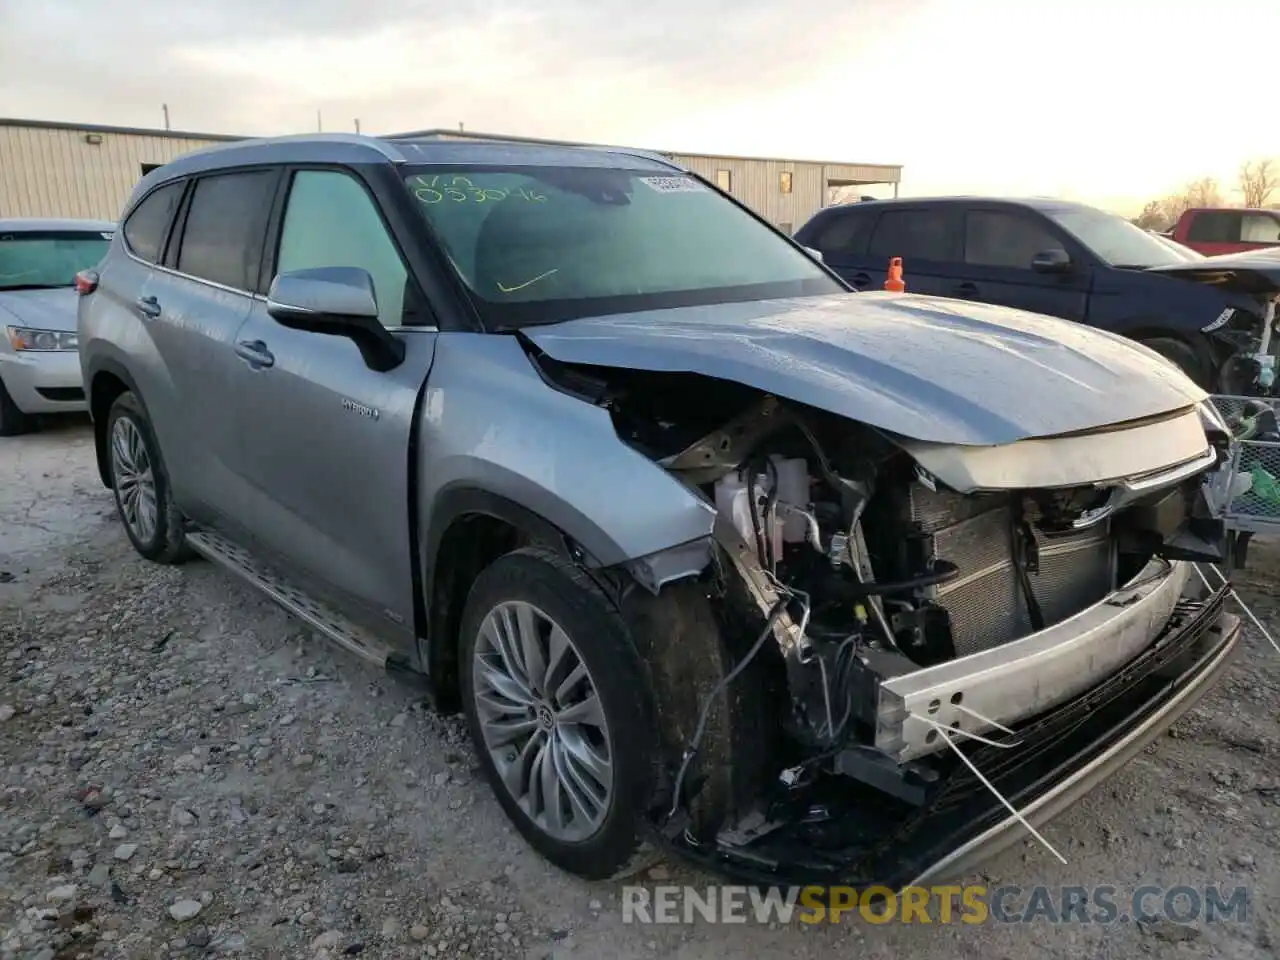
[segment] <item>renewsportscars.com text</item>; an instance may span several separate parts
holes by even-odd
[[[1244,922],[1248,916],[1249,892],[1246,887],[1192,886],[1139,886],[1126,891],[1114,886],[999,887],[947,885],[906,888],[896,894],[887,887],[760,887],[727,885],[702,887],[667,885],[623,887],[622,904],[623,922],[647,924],[736,923],[831,923],[861,921],[870,923],[977,924],[994,923],[1109,924],[1166,920],[1178,923]]]

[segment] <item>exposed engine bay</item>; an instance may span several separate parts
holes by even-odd
[[[1203,475],[1219,458],[1195,409],[1181,412],[1187,455],[1152,472],[1067,486],[1027,487],[992,458],[995,448],[921,457],[945,466],[956,483],[1005,471],[1008,488],[958,491],[920,464],[906,439],[730,383],[684,374],[655,374],[559,365],[542,359],[548,377],[610,410],[620,437],[715,505],[713,562],[700,573],[697,599],[710,598],[727,652],[699,688],[697,722],[687,711],[670,743],[675,757],[665,829],[740,855],[780,826],[833,818],[841,803],[815,799],[842,783],[846,795],[904,810],[923,807],[966,760],[967,749],[1013,747],[1018,726],[1095,687],[1140,655],[1177,615],[1193,560],[1218,561],[1223,530],[1202,499]],[[637,576],[659,599],[678,590],[681,568],[660,572]],[[712,715],[720,716],[722,743],[712,749],[704,742]],[[1140,438],[1117,427],[1108,441],[1133,447]],[[738,725],[754,727],[745,758]],[[1167,432],[1174,418],[1133,428]],[[732,776],[718,783],[715,765],[733,767]]]

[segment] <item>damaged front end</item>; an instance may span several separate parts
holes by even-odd
[[[651,672],[666,754],[654,825],[666,842],[715,869],[762,882],[910,882],[999,847],[996,835],[1055,811],[1069,787],[1081,789],[1146,741],[1190,692],[1202,690],[1236,641],[1235,620],[1222,612],[1223,591],[1206,589],[1193,564],[1218,560],[1223,531],[1204,503],[1202,476],[1220,459],[1196,407],[1099,431],[984,448],[918,442],[743,387],[698,376],[562,366],[543,358],[548,377],[610,409],[620,437],[716,506],[713,537],[634,562],[630,613]]]
[[[1280,301],[1280,259],[1269,250],[1203,258],[1150,268],[1151,272],[1168,274],[1216,289],[1239,298],[1242,305],[1229,307],[1202,329],[1218,346],[1216,380],[1222,393],[1239,396],[1274,396],[1277,385],[1277,342],[1276,333],[1277,305]]]

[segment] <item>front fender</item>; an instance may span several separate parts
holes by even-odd
[[[450,332],[440,334],[437,355],[421,409],[417,450],[418,501],[424,574],[435,568],[434,550],[462,504],[482,493],[488,504],[506,504],[505,510],[518,509],[521,520],[565,535],[583,550],[588,563],[606,568],[710,536],[714,520],[714,506],[618,438],[608,411],[553,389],[540,378],[515,336]]]

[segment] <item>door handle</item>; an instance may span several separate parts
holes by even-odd
[[[274,356],[268,349],[266,344],[260,340],[240,341],[235,346],[235,354],[248,362],[251,367],[258,368],[271,367],[274,363]]]
[[[139,297],[135,302],[135,306],[138,313],[145,319],[154,319],[160,316],[162,309],[157,298],[153,295]]]
[[[860,272],[853,275],[851,279],[851,283],[854,287],[859,288],[865,287],[871,285],[871,277],[866,272]]]
[[[979,291],[976,285],[970,282],[963,282],[956,284],[953,288],[953,292],[956,296],[964,298],[969,297],[976,297]]]

